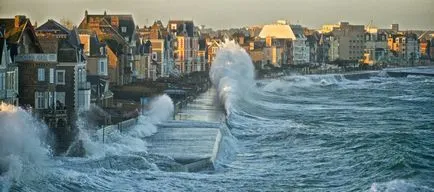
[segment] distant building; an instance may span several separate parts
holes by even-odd
[[[434,60],[434,34],[432,34],[430,35],[430,39],[429,43],[430,41],[430,47],[429,45],[430,51],[429,50],[430,55],[430,59],[433,60]]]
[[[273,61],[275,61],[278,66],[287,64],[292,65],[304,64],[309,63],[309,48],[306,42],[307,38],[305,37],[303,28],[299,25],[289,25],[285,23],[276,23],[278,24],[265,25],[261,31],[259,37],[266,40],[266,46],[271,47],[276,45],[276,49],[271,49],[272,54],[280,58],[271,58],[271,64],[275,65]],[[267,58],[267,53],[263,56]],[[278,60],[282,60],[279,64]]]
[[[397,57],[406,61],[406,62],[413,63],[419,59],[420,57],[418,38],[416,34],[408,33],[406,34],[397,34],[389,35],[388,38],[388,47],[391,52]]]
[[[384,33],[379,33],[374,31],[365,33],[365,45],[363,61],[364,64],[372,65],[379,64],[386,62],[388,59],[388,54],[387,35]]]
[[[337,41],[338,51],[337,56],[338,54],[338,59],[347,61],[358,62],[363,58],[365,46],[365,30],[363,25],[351,25],[347,22],[340,22],[339,24],[330,26],[324,25],[323,28],[323,32],[330,30],[330,32],[333,36],[333,41]],[[333,57],[336,55],[334,50],[332,49],[333,54],[331,54],[330,60],[336,59]]]
[[[209,65],[208,67],[210,70],[212,63],[216,57],[217,53],[220,48],[220,44],[221,42],[217,40],[213,40],[210,42],[208,42],[207,51],[208,61],[208,65]]]
[[[170,20],[167,27],[168,31],[177,39],[174,45],[174,54],[175,64],[178,69],[181,73],[188,73],[192,72],[198,60],[197,60],[199,48],[199,37],[198,32],[195,27],[193,21]]]

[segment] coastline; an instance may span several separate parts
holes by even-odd
[[[295,74],[298,75],[309,75],[332,74],[342,74],[346,75],[355,74],[367,73],[376,72],[383,70],[392,69],[403,68],[426,67],[434,67],[434,62],[427,62],[429,63],[423,62],[425,63],[420,63],[416,65],[394,65],[384,66],[350,67],[323,68],[317,67],[304,67],[294,68],[296,67],[288,68],[276,68],[270,69],[256,70],[256,79],[272,79]]]

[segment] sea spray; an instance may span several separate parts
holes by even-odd
[[[98,127],[92,127],[93,125],[88,123],[86,116],[79,116],[77,123],[79,131],[78,141],[82,144],[86,152],[85,156],[92,158],[102,158],[108,155],[118,155],[132,153],[146,153],[147,145],[146,141],[143,138],[151,135],[157,132],[157,128],[155,124],[171,119],[174,111],[174,107],[173,102],[170,97],[164,94],[156,97],[150,102],[149,110],[138,116],[137,123],[132,128],[125,132],[121,132],[115,128],[109,135],[105,135],[105,140],[104,142],[96,137],[92,137],[92,134],[100,134],[103,132],[95,132]]]
[[[250,57],[247,52],[234,41],[227,40],[219,46],[220,48],[217,53],[216,57],[211,66],[210,73],[210,78],[212,82],[218,91],[221,101],[225,105],[226,111],[229,115],[229,110],[232,98],[237,96],[240,97],[248,91],[252,87],[254,79],[255,74],[253,65]]]
[[[28,112],[20,108],[2,103],[0,107],[0,188],[7,191],[12,183],[20,180],[27,175],[22,172],[27,172],[27,169],[34,169],[47,163],[49,160],[52,153],[50,148],[47,144],[48,132],[47,126],[33,118]]]

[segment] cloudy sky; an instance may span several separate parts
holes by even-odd
[[[427,29],[434,30],[434,0],[0,0],[0,17],[12,17],[17,14],[24,14],[41,24],[50,18],[58,20],[67,19],[78,25],[82,19],[86,10],[91,14],[102,14],[106,9],[109,14],[123,14],[128,13],[132,14],[137,24],[141,26],[151,24],[155,19],[160,19],[165,23],[170,19],[193,19],[197,25],[203,24],[209,27],[216,28],[241,27],[250,25],[270,23],[278,19],[285,19],[293,23],[298,23],[313,28],[319,28],[323,24],[329,24],[341,21],[348,21],[355,24],[367,24],[372,20],[375,25],[382,28],[388,28],[391,23],[399,23],[401,29]]]

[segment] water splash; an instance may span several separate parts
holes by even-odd
[[[245,94],[253,85],[255,74],[253,65],[250,57],[247,52],[234,41],[227,40],[221,44],[220,48],[217,53],[216,57],[211,66],[210,73],[210,78],[212,82],[218,91],[221,101],[225,105],[226,111],[229,115],[229,110],[232,98],[233,97],[242,97],[242,94]]]
[[[13,182],[19,181],[26,174],[22,174],[28,169],[34,168],[44,164],[50,159],[52,152],[50,148],[47,144],[48,132],[47,126],[33,118],[28,112],[20,108],[2,103],[0,106],[0,181],[0,187],[7,190]]]

